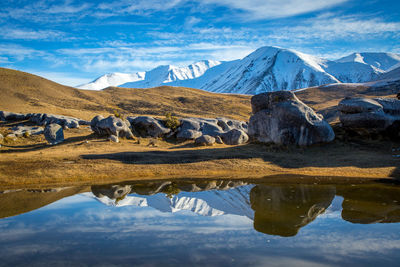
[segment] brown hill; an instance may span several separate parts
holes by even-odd
[[[134,89],[111,87],[101,91],[93,91],[76,89],[58,84],[35,75],[10,69],[0,68],[0,110],[25,113],[32,112],[39,112],[73,116],[85,119],[89,119],[98,114],[106,115],[117,111],[127,114],[137,115],[142,114],[162,116],[167,112],[171,112],[179,116],[218,117],[222,116],[237,119],[247,120],[251,111],[250,104],[250,96],[212,93],[196,89],[165,86],[147,89]]]
[[[0,68],[0,110],[25,113],[30,112],[39,112],[73,116],[85,119],[89,119],[98,114],[107,115],[116,111],[126,114],[138,115],[143,114],[157,116],[162,116],[167,112],[171,112],[181,117],[189,116],[202,117],[225,117],[244,120],[248,120],[251,113],[250,96],[246,95],[220,94],[189,88],[164,86],[146,89],[136,89],[112,87],[99,91],[83,90],[61,85],[38,76],[10,69]],[[331,122],[337,121],[337,105],[340,100],[346,97],[394,97],[400,89],[400,81],[377,86],[376,82],[367,84],[339,84],[309,88],[296,92],[297,96],[307,104],[325,116]]]

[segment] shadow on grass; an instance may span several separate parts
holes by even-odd
[[[214,160],[254,159],[258,158],[270,163],[286,168],[321,167],[332,167],[336,168],[345,167],[373,168],[386,167],[396,167],[391,176],[400,179],[400,159],[391,156],[392,145],[388,142],[367,145],[363,144],[335,142],[330,144],[309,147],[304,149],[300,148],[289,148],[285,149],[257,144],[218,148],[209,148],[165,151],[159,150],[140,152],[126,152],[103,154],[89,154],[80,156],[84,159],[103,159],[119,161],[126,164],[176,164],[204,162]],[[191,148],[191,144],[186,144],[181,147]]]
[[[96,139],[96,141],[105,141],[101,139],[100,139],[93,134],[89,134],[91,135],[83,136],[72,137],[65,139],[62,143],[55,145],[49,145],[49,144],[45,142],[37,144],[27,145],[19,145],[11,146],[13,145],[2,144],[2,146],[9,149],[5,150],[1,150],[0,153],[24,153],[26,152],[42,150],[48,148],[56,146],[65,146],[65,145],[77,143],[77,145],[83,144],[86,141]]]

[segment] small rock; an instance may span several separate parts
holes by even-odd
[[[47,125],[44,131],[44,135],[47,141],[52,145],[54,145],[63,142],[64,140],[63,127],[58,124],[53,123],[48,125]]]
[[[109,140],[113,142],[118,143],[119,141],[118,137],[114,135],[110,135],[109,138]]]
[[[202,135],[202,136],[197,138],[196,140],[195,138],[195,144],[203,146],[211,146],[215,143],[216,139],[214,137],[207,135]]]

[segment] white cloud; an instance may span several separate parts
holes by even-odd
[[[346,38],[364,38],[362,39],[373,38],[387,34],[400,33],[400,22],[386,22],[378,18],[366,19],[355,16],[345,16],[337,17],[332,14],[329,16],[325,16],[309,19],[297,26],[291,27],[286,26],[273,31],[270,37],[279,40],[291,40],[298,39],[307,40],[310,42],[315,42],[315,39],[326,40],[332,40]]]
[[[39,40],[43,41],[54,40],[66,40],[65,35],[64,33],[59,31],[45,30],[36,30],[26,29],[8,28],[2,27],[4,28],[0,28],[0,34],[1,38],[6,39],[11,39],[32,40]]]
[[[246,13],[243,17],[248,20],[269,19],[287,17],[324,9],[349,1],[347,0],[321,0],[317,1],[301,0],[243,0],[239,1],[235,0],[201,0],[200,3],[214,4],[222,6],[226,6],[230,8],[240,10]]]

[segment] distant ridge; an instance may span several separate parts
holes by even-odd
[[[395,65],[400,64],[400,55],[392,53],[354,53],[348,56],[333,61],[320,58],[293,50],[270,46],[266,46],[258,49],[244,58],[239,60],[222,62],[214,61],[200,61],[186,67],[181,68],[169,65],[161,66],[147,72],[129,74],[115,73],[102,76],[90,83],[77,87],[89,89],[99,90],[111,85],[129,88],[148,88],[162,85],[181,86],[200,89],[212,92],[250,94],[280,90],[291,90],[333,83],[361,83],[376,80],[382,74],[391,70]]]

